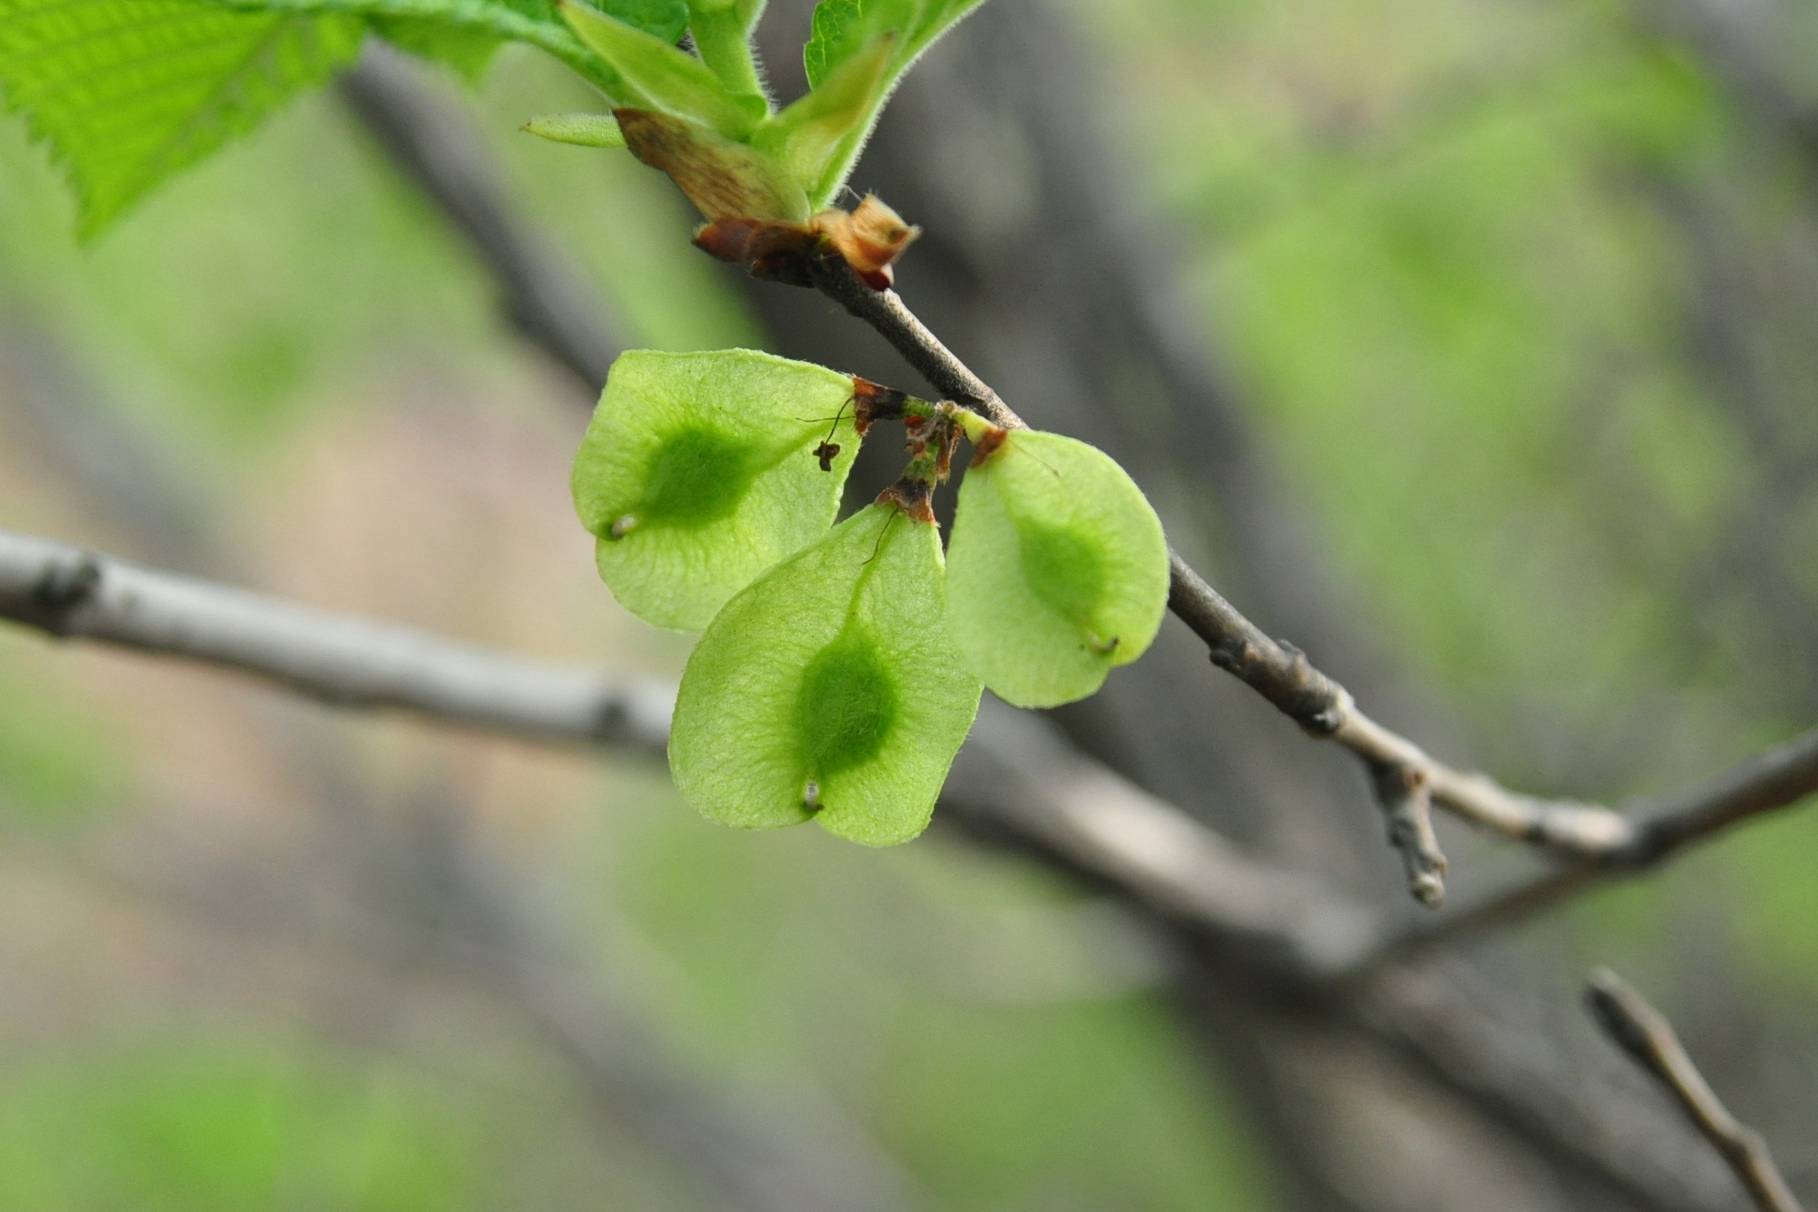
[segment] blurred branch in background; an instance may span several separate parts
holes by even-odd
[[[0,362],[15,389],[16,403],[40,446],[90,498],[106,503],[115,516],[131,521],[154,559],[173,561],[181,559],[220,569],[226,556],[208,525],[209,510],[202,495],[181,474],[166,436],[104,404],[101,390],[57,335],[22,314],[0,314]]]
[[[1613,973],[1602,969],[1591,976],[1586,992],[1587,1002],[1599,1025],[1623,1051],[1669,1092],[1696,1128],[1725,1159],[1762,1212],[1801,1212],[1800,1205],[1781,1174],[1759,1133],[1738,1121],[1715,1094],[1685,1050],[1667,1019]]]
[[[260,674],[301,693],[338,705],[401,707],[522,735],[602,742],[660,754],[665,746],[673,693],[665,688],[507,657],[414,631],[334,615],[202,582],[139,569],[58,544],[0,532],[0,602],[6,616],[56,636],[82,636]]]
[[[1801,96],[1785,79],[1775,61],[1775,44],[1788,7],[1779,2],[1743,3],[1732,0],[1669,0],[1665,3],[1636,5],[1639,22],[1673,40],[1684,42],[1695,50],[1699,60],[1723,80],[1743,103],[1750,106],[1795,155],[1814,184],[1818,186],[1818,103]]]
[[[329,703],[353,706],[391,705],[541,740],[582,741],[660,752],[666,729],[666,695],[656,686],[625,688],[598,674],[568,673],[428,637],[141,571],[44,541],[0,534],[0,614],[57,636],[99,638],[129,647],[256,672]],[[1174,925],[1241,975],[1248,997],[1282,987],[1319,1002],[1331,994],[1327,984],[1374,944],[1369,913],[1306,878],[1242,856],[1211,831],[1056,741],[1033,721],[990,712],[976,736],[949,805],[975,833],[1031,851]],[[1522,1108],[1558,1095],[1561,1079],[1537,1081],[1531,1067],[1478,1069],[1487,1057],[1516,1055],[1521,1046],[1474,1016],[1429,980],[1413,996],[1395,996],[1401,978],[1391,974],[1386,985],[1341,1014],[1367,1024],[1448,1075],[1448,1080],[1492,1104],[1509,1099]],[[1818,785],[1818,735],[1789,751],[1749,764],[1703,788],[1655,826],[1675,849],[1714,832],[1713,820],[1730,823],[1797,799]],[[532,1007],[552,1031],[570,1031],[572,997],[543,991],[531,980]],[[1652,1198],[1661,1182],[1634,1174],[1632,1159],[1612,1163],[1632,1190]],[[1597,1160],[1617,1157],[1586,1144],[1582,1133],[1561,1133],[1551,1142]],[[1436,1039],[1477,1039],[1435,1054]],[[1527,1110],[1518,1122],[1548,1124],[1548,1117]],[[589,1056],[573,1036],[557,1036]]]

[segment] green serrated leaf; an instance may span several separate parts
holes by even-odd
[[[954,639],[969,666],[998,697],[1021,707],[1050,707],[1089,696],[1102,685],[1110,669],[1137,659],[1150,646],[1165,613],[1170,578],[1167,548],[1160,522],[1140,490],[1110,456],[1085,443],[1057,434],[1015,429],[968,468],[961,483],[949,551],[949,613]]]
[[[712,622],[684,672],[672,728],[669,759],[677,787],[688,802],[711,819],[739,828],[775,828],[814,819],[831,833],[866,845],[883,846],[909,841],[925,829],[949,768],[977,713],[980,683],[955,661],[944,629],[942,556],[936,527],[882,502],[861,511],[737,595]]]
[[[559,10],[575,34],[634,90],[633,100],[705,123],[732,140],[746,139],[770,110],[764,97],[732,93],[700,59],[662,40],[574,0],[563,0]]]
[[[358,20],[228,12],[199,0],[0,0],[0,92],[6,108],[23,112],[33,133],[48,142],[69,176],[80,202],[79,233],[90,237],[165,180],[253,128],[289,99],[353,61],[365,30]]]
[[[535,115],[522,126],[523,131],[553,142],[586,147],[614,149],[626,147],[626,139],[616,119],[610,114],[576,113]]]
[[[818,180],[803,183],[815,208],[827,206],[845,183],[891,91],[915,60],[952,26],[982,4],[985,0],[821,0],[813,15],[810,38],[804,47],[804,65],[811,88],[820,89],[848,61],[866,51],[881,35],[895,34],[896,41],[874,102],[829,157],[828,167]]]
[[[687,630],[703,628],[726,601],[766,569],[824,534],[836,514],[842,487],[859,445],[849,410],[854,381],[826,368],[752,351],[731,350],[699,353],[627,352],[616,361],[574,464],[573,493],[580,520],[596,536],[599,573],[623,605],[654,625]],[[838,450],[823,470],[815,449],[831,433]]]

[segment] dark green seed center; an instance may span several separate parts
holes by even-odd
[[[797,700],[796,715],[809,775],[818,779],[861,764],[880,751],[896,718],[898,702],[895,681],[880,661],[875,643],[856,630],[847,630],[813,658],[805,669]]]
[[[1081,626],[1088,626],[1105,597],[1107,588],[1106,563],[1097,544],[1082,535],[1077,529],[1035,520],[1017,520],[1016,527],[1022,571],[1032,590],[1058,613]]]
[[[731,514],[750,486],[753,475],[750,445],[707,427],[691,427],[677,431],[656,451],[651,460],[644,498],[634,513],[647,522],[698,524],[718,520]]]

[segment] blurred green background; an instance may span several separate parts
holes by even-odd
[[[26,1209],[712,1207],[695,1174],[644,1139],[637,1106],[603,1107],[498,949],[519,948],[599,1007],[581,1018],[754,1110],[785,1088],[863,1135],[913,1177],[922,1206],[971,1209],[1269,1207],[1271,1186],[1244,1119],[1170,1011],[1161,959],[1099,898],[944,836],[880,855],[806,831],[751,837],[715,830],[677,804],[660,767],[318,710],[237,680],[0,630],[0,1207]],[[1053,11],[1091,47],[1081,80],[1122,158],[1107,166],[1134,213],[1175,225],[1184,296],[1241,385],[1267,449],[1388,650],[1451,711],[1472,760],[1518,786],[1611,798],[1672,788],[1811,723],[1818,675],[1818,149],[1802,162],[1697,51],[1616,3],[1134,1]],[[499,324],[490,282],[331,94],[309,98],[79,249],[65,189],[16,121],[0,122],[0,526],[557,658],[673,675],[687,647],[626,617],[598,583],[567,500],[567,464],[585,418],[568,383]],[[584,273],[623,343],[684,350],[762,341],[732,274],[686,246],[687,218],[667,183],[624,158],[537,143],[515,132],[525,115],[585,104],[561,71],[513,49],[466,99],[525,211]],[[1572,953],[1667,983],[1696,955],[1720,955],[1733,995],[1797,1024],[1818,994],[1818,813],[1759,824],[1647,884],[1592,898],[1564,926]],[[1818,18],[1786,12],[1773,66],[1795,96],[1818,108]]]

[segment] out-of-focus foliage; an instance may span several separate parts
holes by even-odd
[[[82,231],[93,233],[155,186],[262,122],[275,108],[352,62],[365,29],[356,18],[241,14],[191,0],[6,0],[0,7],[0,101],[25,114],[34,132],[50,144],[67,169],[82,201]]]
[[[189,1212],[295,1205],[374,1212],[420,1208],[475,1209],[495,1207],[506,1189],[510,1143],[500,1134],[507,1124],[421,1075],[370,1070],[370,1063],[295,1039],[198,1040],[176,1038],[84,1053],[47,1055],[9,1067],[8,1090],[0,1105],[0,1202],[16,1208],[59,1209],[122,1207]]]

